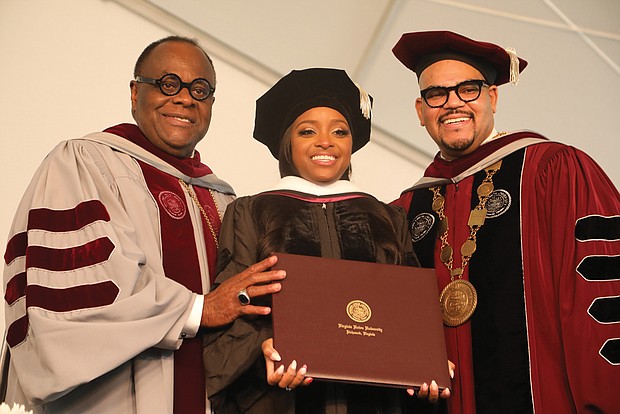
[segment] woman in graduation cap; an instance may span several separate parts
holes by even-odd
[[[217,284],[275,252],[402,265],[417,265],[403,210],[383,203],[356,188],[349,180],[351,173],[351,155],[369,142],[371,126],[371,97],[358,87],[343,70],[313,68],[292,71],[257,100],[254,138],[267,146],[279,163],[281,180],[272,190],[235,200],[227,209],[220,234]],[[215,413],[304,413],[347,412],[351,413],[408,412],[416,401],[403,390],[398,389],[313,381],[305,376],[306,365],[276,366],[277,353],[272,347],[272,329],[270,316],[254,318],[239,317],[227,330],[207,337],[204,355],[207,372],[207,391]],[[424,397],[436,400],[439,394],[435,383],[419,392]],[[252,304],[258,304],[260,298],[252,298]]]

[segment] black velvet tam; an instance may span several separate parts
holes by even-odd
[[[310,68],[302,70],[294,70],[280,80],[262,96],[257,100],[256,105],[255,125],[253,134],[254,138],[268,147],[273,156],[277,159],[281,141],[286,130],[293,122],[299,116],[309,109],[317,107],[328,107],[339,111],[346,119],[351,129],[353,140],[353,153],[361,148],[369,141],[371,128],[370,113],[372,98],[357,86],[350,78],[344,70],[328,68]]]

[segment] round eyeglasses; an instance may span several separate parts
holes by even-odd
[[[420,91],[421,96],[429,107],[436,108],[444,106],[448,102],[450,92],[454,91],[459,99],[464,102],[470,102],[479,98],[483,86],[488,86],[484,80],[469,80],[460,83],[452,87],[433,86]]]
[[[203,78],[197,78],[190,82],[183,82],[179,76],[173,73],[163,75],[160,79],[156,79],[140,76],[136,76],[135,81],[139,83],[146,83],[159,86],[159,88],[164,95],[171,96],[177,95],[181,90],[183,88],[187,88],[192,98],[193,98],[199,101],[203,101],[213,94],[215,90],[207,80]]]

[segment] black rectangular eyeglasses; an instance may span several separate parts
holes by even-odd
[[[429,107],[436,108],[444,106],[448,102],[450,92],[454,91],[459,99],[464,102],[470,102],[479,98],[483,86],[488,86],[484,80],[475,79],[477,80],[468,80],[451,87],[433,86],[420,91],[421,96]]]

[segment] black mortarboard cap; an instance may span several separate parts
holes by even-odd
[[[344,70],[328,68],[310,68],[301,70],[294,70],[282,78],[271,88],[256,101],[255,125],[253,134],[254,138],[268,147],[273,156],[277,159],[281,141],[284,133],[297,117],[309,109],[316,107],[327,107],[337,110],[345,117],[351,129],[353,141],[352,152],[356,151],[364,146],[370,140],[372,98],[354,83]]]

